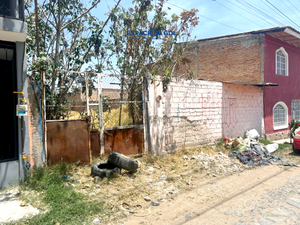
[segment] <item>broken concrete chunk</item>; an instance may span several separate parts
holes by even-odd
[[[151,205],[155,206],[159,206],[160,204],[158,201],[154,200],[152,200]]]

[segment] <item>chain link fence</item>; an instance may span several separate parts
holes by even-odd
[[[131,125],[141,124],[143,116],[143,108],[142,85],[142,80],[136,78],[130,79],[125,77],[115,76],[106,76],[101,78],[102,93],[103,115],[103,124],[105,128],[110,127],[124,126]]]
[[[125,76],[96,74],[90,73],[78,73],[75,78],[73,78],[73,84],[67,91],[60,86],[55,88],[55,95],[49,89],[46,93],[46,115],[47,120],[73,120],[84,119],[88,116],[90,116],[91,129],[99,129],[100,125],[99,115],[102,116],[103,127],[106,128],[142,124],[143,122],[143,87],[141,78],[129,78]],[[70,78],[74,76],[74,72],[66,72]],[[99,87],[98,83],[99,79],[101,83]],[[98,107],[100,103],[102,106]],[[102,97],[100,100],[100,94]]]

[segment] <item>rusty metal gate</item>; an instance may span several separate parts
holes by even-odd
[[[144,152],[144,109],[144,87],[142,78],[113,75],[85,72],[63,71],[58,72],[67,74],[71,77],[76,77],[73,82],[73,88],[63,95],[56,95],[64,97],[54,99],[55,95],[46,97],[47,101],[46,106],[47,128],[49,125],[48,121],[54,120],[63,121],[69,121],[68,124],[88,118],[87,122],[89,129],[88,137],[89,143],[89,153],[81,150],[85,160],[88,157],[97,157],[103,154],[109,154],[110,151],[116,151],[127,155],[140,154]],[[52,150],[50,140],[53,140],[56,133],[52,131],[47,133],[47,155],[52,158],[57,150]],[[85,143],[86,135],[78,136],[74,140],[71,132],[63,136],[66,142],[72,140]],[[61,150],[64,151],[72,151],[70,150]]]
[[[129,78],[125,76],[110,75],[104,74],[98,74],[98,88],[89,92],[88,105],[90,113],[92,130],[99,130],[99,140],[94,138],[96,131],[91,131],[91,145],[92,155],[96,156],[100,154],[109,154],[110,151],[116,151],[128,155],[144,153],[144,137],[143,114],[144,101],[143,100],[143,80],[139,78]],[[96,113],[98,109],[100,113]]]

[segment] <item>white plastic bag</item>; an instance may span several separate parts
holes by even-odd
[[[272,143],[274,144],[270,144],[265,147],[268,151],[269,153],[273,153],[274,152],[278,149],[279,145],[276,143]]]
[[[250,139],[251,140],[258,140],[259,136],[260,136],[256,129],[252,129],[246,132],[246,137]]]

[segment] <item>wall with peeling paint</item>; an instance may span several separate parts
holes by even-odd
[[[148,97],[148,119],[149,123],[148,127],[149,131],[149,151],[158,154],[166,154],[181,148],[210,144],[225,136],[234,138],[238,136],[244,136],[246,131],[250,129],[255,129],[261,134],[262,130],[263,112],[263,93],[261,88],[248,85],[236,84],[226,84],[219,82],[196,80],[174,79],[170,82],[166,91],[164,92],[161,80],[157,79],[153,83],[149,82],[147,89]]]
[[[223,136],[234,137],[240,136],[243,137],[246,131],[252,129],[256,129],[261,136],[263,133],[263,90],[261,87],[257,87],[249,85],[237,84],[229,84],[223,83],[222,110],[222,124]]]
[[[162,82],[158,80],[149,85],[148,89],[149,95],[148,108],[151,146],[149,149],[158,154],[163,154],[168,153],[180,148],[202,145],[212,143],[216,140],[222,137],[222,83],[216,82],[197,80],[186,80],[182,79],[178,80],[173,79],[169,85],[167,91],[163,93],[163,87]]]

